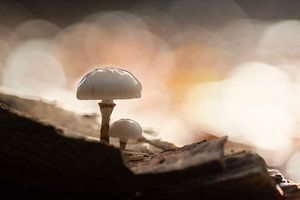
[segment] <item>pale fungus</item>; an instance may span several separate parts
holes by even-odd
[[[128,119],[121,119],[113,123],[110,130],[110,136],[114,138],[119,138],[120,146],[121,149],[125,149],[126,147],[126,145],[129,139],[136,139],[142,135],[142,129],[140,125],[136,122],[134,120]]]
[[[102,116],[102,120],[100,134],[100,141],[104,143],[109,144],[109,127],[110,117],[112,112],[115,105],[114,100],[121,99],[126,99],[141,98],[141,93],[142,87],[140,82],[129,72],[125,70],[111,67],[105,68],[99,68],[92,71],[85,75],[79,83],[77,90],[77,98],[81,100],[102,100],[99,104],[100,109]]]

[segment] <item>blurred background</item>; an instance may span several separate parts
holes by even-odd
[[[77,84],[84,74],[98,67],[111,66],[127,69],[139,79],[143,86],[143,94],[141,99],[118,101],[112,116],[112,121],[122,118],[131,118],[137,121],[146,129],[156,133],[156,137],[180,145],[191,143],[212,135],[217,137],[227,135],[231,141],[247,145],[263,156],[269,165],[284,169],[287,175],[294,180],[300,181],[300,21],[300,1],[292,0],[221,0],[175,0],[171,1],[121,0],[100,1],[96,0],[78,1],[57,0],[50,1],[20,0],[0,1],[0,80],[1,90],[30,98],[39,98],[50,101],[65,109],[81,114],[99,113],[99,109],[96,101],[78,101],[75,96]]]

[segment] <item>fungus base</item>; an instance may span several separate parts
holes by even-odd
[[[128,140],[129,139],[121,138],[119,139],[120,149],[124,150],[126,147]]]

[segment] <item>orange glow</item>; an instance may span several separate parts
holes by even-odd
[[[57,101],[59,106],[78,113],[99,113],[97,101],[78,101],[75,97],[77,83],[85,73],[97,67],[106,66],[116,66],[130,71],[139,79],[143,86],[142,99],[123,101],[116,101],[117,105],[112,115],[112,121],[122,118],[131,118],[137,121],[143,126],[157,132],[156,137],[181,145],[193,142],[208,132],[218,136],[228,135],[231,140],[247,144],[258,150],[271,165],[283,166],[294,153],[293,158],[286,167],[290,170],[291,176],[295,176],[293,167],[300,157],[295,152],[299,145],[294,143],[293,138],[300,138],[300,56],[300,22],[296,20],[268,21],[248,19],[245,13],[234,1],[226,0],[222,4],[225,15],[220,16],[220,7],[209,7],[205,10],[206,3],[199,1],[177,1],[166,11],[151,9],[138,9],[131,12],[119,11],[98,12],[81,19],[65,27],[40,19],[29,19],[30,13],[20,5],[16,5],[16,11],[20,11],[20,16],[15,11],[10,24],[0,23],[0,86],[19,92],[17,94]],[[187,23],[183,23],[181,12],[192,18]],[[20,19],[24,14],[24,20]]]

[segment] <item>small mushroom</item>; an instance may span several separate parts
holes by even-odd
[[[119,138],[120,146],[121,149],[125,149],[128,141],[128,139],[135,139],[141,136],[142,134],[142,129],[140,125],[136,122],[134,120],[128,119],[121,119],[115,122],[114,122],[110,130],[110,136],[115,138]]]
[[[81,100],[102,100],[99,104],[100,109],[102,116],[102,120],[100,134],[100,141],[104,143],[109,144],[109,127],[110,117],[112,112],[115,105],[114,100],[120,99],[124,99],[141,98],[141,93],[142,87],[140,82],[129,72],[125,70],[117,68],[108,67],[106,68],[99,68],[92,71],[85,75],[79,83],[77,90],[77,98]]]

